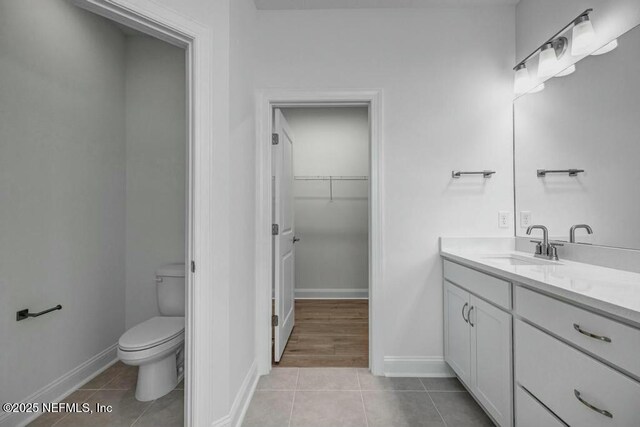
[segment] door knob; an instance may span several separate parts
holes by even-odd
[[[294,236],[293,239],[293,241],[294,245],[297,241],[301,241],[299,240],[301,239]]]

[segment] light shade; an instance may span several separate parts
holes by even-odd
[[[531,84],[531,80],[527,69],[525,64],[520,64],[516,69],[515,73],[514,86],[514,92],[519,95],[524,93],[530,88]]]
[[[589,53],[595,40],[595,32],[588,15],[583,15],[577,19],[572,32],[572,41],[571,52],[573,56],[581,56]]]
[[[619,40],[615,39],[613,40],[594,52],[590,55],[601,55],[609,52],[613,50],[618,47],[618,41]]]
[[[537,74],[539,78],[545,78],[551,76],[555,74],[559,67],[558,61],[555,50],[552,43],[546,43],[542,48],[540,52],[539,57],[538,69]]]
[[[575,72],[576,68],[575,64],[570,65],[570,66],[556,74],[557,77],[562,77],[567,76]]]

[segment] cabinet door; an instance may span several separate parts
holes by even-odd
[[[466,314],[469,309],[469,293],[445,281],[444,290],[444,310],[445,316],[444,320],[445,338],[445,359],[461,380],[469,385],[470,375],[470,363],[471,357],[470,338],[470,329],[466,318]]]
[[[499,425],[503,427],[513,425],[512,337],[512,316],[482,300],[471,295],[470,300],[471,309],[468,316],[471,329],[471,388],[475,396]]]

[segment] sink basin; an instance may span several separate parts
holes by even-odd
[[[513,266],[522,265],[555,265],[558,263],[542,259],[522,257],[514,255],[497,255],[495,256],[487,256],[482,258],[488,262],[504,265],[515,265]]]

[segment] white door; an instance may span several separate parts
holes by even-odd
[[[471,360],[471,350],[470,346],[471,334],[467,316],[470,308],[469,301],[469,293],[446,281],[444,287],[445,339],[445,360],[451,367],[462,381],[469,385]]]
[[[273,235],[274,242],[273,247],[274,261],[273,266],[274,294],[275,298],[274,309],[275,313],[274,322],[274,358],[276,362],[280,361],[281,357],[294,326],[294,302],[295,280],[294,268],[295,262],[294,240],[295,236],[293,201],[293,168],[292,161],[293,141],[289,127],[280,109],[274,109],[274,117],[273,132],[276,136],[274,140],[278,144],[272,144],[273,156],[273,199],[274,207],[273,211],[274,225]]]
[[[470,301],[471,308],[467,317],[472,330],[471,339],[471,376],[472,380],[470,386],[476,397],[484,407],[493,417],[501,427],[513,426],[512,381],[512,326],[511,315],[472,295]]]

